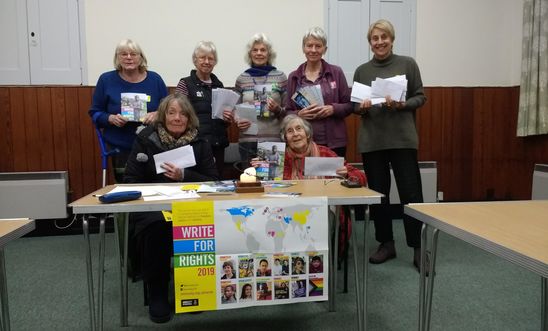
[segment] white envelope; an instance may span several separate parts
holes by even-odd
[[[195,157],[192,148],[189,144],[181,147],[157,154],[153,156],[155,163],[157,175],[158,174],[166,172],[167,171],[160,166],[166,162],[170,162],[174,164],[181,169],[191,167],[196,165]]]

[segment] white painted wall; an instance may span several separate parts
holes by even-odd
[[[219,62],[214,71],[227,86],[233,86],[235,79],[247,66],[243,60],[246,42],[254,33],[262,31],[269,35],[278,54],[276,66],[288,74],[305,60],[301,50],[301,38],[306,29],[312,26],[324,26],[326,14],[326,2],[321,0],[154,0],[84,0],[85,39],[88,75],[87,83],[94,86],[100,73],[113,69],[112,61],[115,46],[120,39],[129,37],[140,43],[148,57],[150,70],[157,71],[169,86],[173,86],[192,69],[191,53],[198,40],[213,40],[218,47]],[[417,36],[416,59],[420,66],[425,86],[519,86],[521,59],[521,28],[523,0],[417,0]]]

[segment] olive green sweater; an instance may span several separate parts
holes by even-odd
[[[418,139],[415,122],[415,110],[426,102],[419,69],[413,58],[394,54],[381,61],[374,58],[368,62],[361,65],[355,70],[354,81],[371,86],[371,82],[378,78],[387,78],[397,75],[405,75],[408,80],[405,107],[401,109],[389,109],[385,106],[375,105],[361,116],[361,123],[358,138],[358,146],[361,153],[390,149],[409,148],[418,149]]]

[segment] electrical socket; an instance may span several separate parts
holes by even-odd
[[[438,191],[437,194],[437,199],[438,201],[442,201],[444,200],[443,193],[442,191]]]

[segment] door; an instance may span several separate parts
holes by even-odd
[[[80,55],[80,38],[78,0],[2,0],[0,7],[2,9],[0,39],[9,51],[0,55],[0,84],[82,84],[82,75]]]
[[[354,71],[359,65],[370,60],[372,56],[367,39],[367,32],[370,24],[381,18],[388,19],[394,25],[396,32],[396,39],[394,45],[394,52],[401,55],[415,56],[416,12],[416,0],[327,0],[327,30],[329,41],[327,58],[329,62],[338,65],[343,69],[349,85],[351,87]]]

